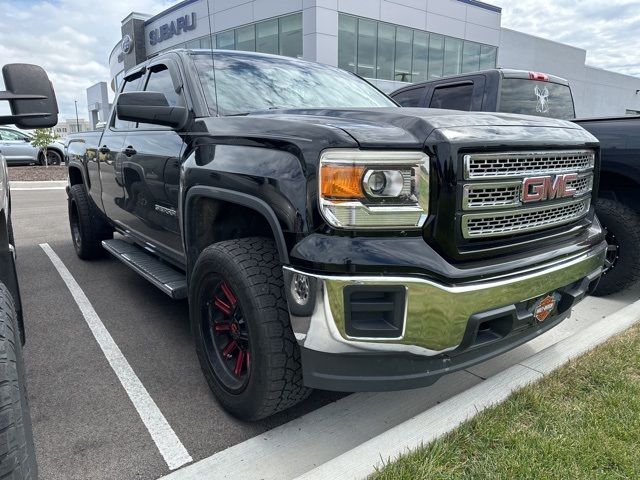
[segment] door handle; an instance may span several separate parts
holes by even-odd
[[[109,154],[111,150],[105,145],[104,145],[97,150],[102,154]]]
[[[136,155],[137,151],[131,146],[129,146],[122,150],[122,153],[126,155],[128,157],[132,157],[130,156]]]

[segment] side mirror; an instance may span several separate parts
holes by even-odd
[[[181,106],[170,106],[164,94],[159,92],[129,92],[119,94],[116,104],[116,113],[119,119],[129,121],[153,124],[167,126],[176,129],[182,128],[186,124],[188,116],[188,112],[186,108]]]
[[[0,91],[0,100],[8,100],[12,115],[0,116],[0,124],[12,123],[21,129],[47,128],[55,126],[58,121],[58,108],[55,93],[52,85],[45,71],[40,66],[25,64],[8,64],[1,69],[7,91]]]

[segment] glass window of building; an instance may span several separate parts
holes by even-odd
[[[280,54],[286,56],[300,58],[302,58],[302,13],[279,18],[279,36]]]
[[[208,36],[200,38],[200,48],[205,49],[211,49],[212,47],[212,40],[211,36]]]
[[[377,73],[376,78],[388,80],[394,80],[395,39],[396,26],[381,23],[378,25],[377,48]]]
[[[465,41],[463,50],[462,73],[465,73],[477,71],[480,69],[480,57],[481,45],[475,42]]]
[[[395,69],[394,80],[407,82],[408,81],[412,81],[411,75],[412,71],[412,52],[413,30],[405,27],[397,27],[396,32],[395,57]]]
[[[460,74],[461,70],[463,41],[459,39],[451,37],[446,37],[445,40],[444,61],[443,74],[445,76]]]
[[[231,50],[235,50],[235,35],[233,30],[228,31],[220,33],[216,35],[216,48],[221,49]]]
[[[497,47],[473,42],[466,42],[460,39],[344,14],[339,14],[338,37],[338,66],[345,70],[355,72],[364,77],[409,82],[418,82],[466,72],[476,71],[481,68],[494,68],[496,63]]]
[[[443,76],[444,48],[444,37],[441,35],[430,33],[429,44],[428,69],[428,79],[438,78]]]
[[[252,51],[252,52],[256,50],[255,35],[255,25],[250,25],[239,28],[235,30],[235,35],[236,49],[244,51]]]
[[[338,54],[338,66],[343,69],[348,71],[355,72],[357,63],[357,19],[354,17],[346,15],[340,15],[339,20],[338,41],[339,45]]]
[[[412,63],[412,72],[410,81],[415,82],[426,81],[427,79],[428,62],[429,54],[429,34],[425,32],[414,31],[413,40]]]
[[[186,44],[185,45],[185,48],[188,49],[199,49],[200,47],[200,39],[195,39],[184,43]]]
[[[357,73],[362,76],[371,78],[375,78],[376,66],[376,52],[377,22],[360,18],[358,21],[358,45],[357,49],[358,55],[358,63]]]
[[[497,47],[486,45],[481,45],[480,62],[480,70],[483,70],[495,68],[496,64],[497,51]]]
[[[278,32],[278,19],[273,19],[271,20],[263,21],[256,24],[256,51],[262,53],[277,54],[279,53]]]

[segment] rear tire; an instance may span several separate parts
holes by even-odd
[[[83,184],[77,184],[70,188],[68,201],[69,217],[72,239],[76,252],[79,258],[86,260],[97,258],[104,254],[101,244],[102,240],[113,238],[113,230],[102,217],[90,200]]]
[[[243,420],[258,420],[293,406],[308,396],[311,390],[303,385],[300,351],[291,327],[284,292],[282,269],[274,242],[270,239],[254,237],[220,242],[204,249],[197,260],[192,276],[189,300],[191,323],[197,354],[208,384],[222,406],[233,415]],[[239,342],[242,346],[242,351],[250,353],[251,361],[244,364],[239,360],[235,364],[231,354],[241,355],[239,347],[224,355],[224,343],[233,341],[232,333],[220,343],[217,336],[221,330],[237,334],[241,330]],[[234,310],[222,322],[227,324],[224,329],[215,328],[222,313],[216,310],[218,320],[214,320],[215,303],[221,298]],[[240,322],[233,329],[228,326],[229,322],[234,323],[237,318]]]
[[[640,215],[631,208],[617,201],[609,199],[599,199],[596,205],[596,213],[606,232],[608,244],[607,256],[605,264],[605,269],[598,285],[592,295],[599,296],[604,296],[625,290],[634,284],[640,277],[640,222]]]
[[[16,313],[12,297],[5,285],[0,283],[0,479],[37,479],[37,468],[25,378],[25,371]]]

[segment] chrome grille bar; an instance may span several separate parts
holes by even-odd
[[[527,152],[501,152],[464,155],[464,178],[468,180],[473,179],[492,179],[521,176],[547,174],[557,174],[571,172],[583,172],[593,169],[595,164],[595,152],[591,150],[549,150],[551,151]]]
[[[575,221],[587,214],[590,206],[590,198],[533,208],[525,208],[514,210],[462,215],[462,237],[469,239],[509,235],[535,231],[554,227]]]

